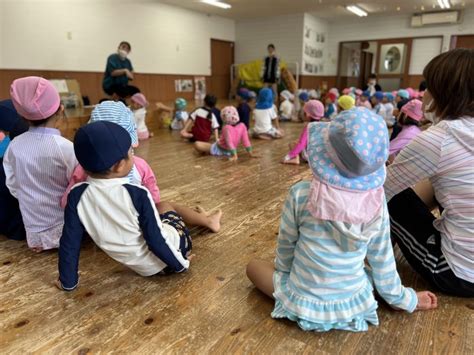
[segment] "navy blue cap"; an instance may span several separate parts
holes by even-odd
[[[7,100],[0,101],[0,130],[8,131],[12,131],[18,122],[22,120],[18,114],[15,108],[14,108],[12,100],[9,99]]]
[[[76,133],[74,141],[74,149],[76,157],[81,166],[87,171],[94,173],[106,171],[119,161],[127,157],[130,148],[132,143],[131,138],[128,132],[118,124],[106,121],[98,121],[81,127]]]
[[[373,96],[378,100],[381,101],[383,99],[384,95],[385,94],[381,91],[376,91]]]

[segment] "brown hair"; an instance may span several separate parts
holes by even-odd
[[[449,51],[441,54],[432,59],[424,68],[423,75],[426,81],[427,89],[433,98],[433,102],[430,106],[429,111],[434,113],[441,119],[447,119],[451,120],[466,116],[474,117],[474,49],[459,49]]]

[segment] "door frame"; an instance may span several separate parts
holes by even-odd
[[[236,63],[235,62],[235,41],[224,40],[216,38],[211,37],[210,40],[210,82],[212,83],[213,70],[212,55],[212,45],[213,41],[216,42],[221,42],[230,44],[232,48],[232,61],[231,66]],[[232,76],[232,71],[230,66],[229,68],[230,72],[229,79],[229,86],[231,86],[232,81],[230,77],[231,74]],[[232,91],[232,87],[230,87],[229,91],[230,92],[226,94],[230,97],[231,91]]]

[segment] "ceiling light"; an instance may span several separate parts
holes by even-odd
[[[402,10],[401,9],[399,5],[396,9],[398,11]]]
[[[442,10],[443,9],[448,9],[452,6],[451,5],[449,1],[449,0],[438,0],[438,3]]]
[[[225,3],[215,0],[201,0],[201,2],[206,4],[218,7],[224,9],[230,9],[232,6],[229,4]]]
[[[350,5],[352,6],[346,6],[346,9],[351,12],[360,17],[365,17],[369,14],[368,13],[359,7],[354,5]]]

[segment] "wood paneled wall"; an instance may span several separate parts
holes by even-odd
[[[0,99],[4,99],[9,97],[9,88],[13,80],[21,77],[34,75],[43,77],[47,79],[75,79],[80,83],[82,96],[88,96],[92,104],[98,103],[100,99],[106,97],[102,90],[102,83],[103,73],[95,72],[61,71],[31,70],[18,70],[0,69]],[[194,79],[194,76],[188,75],[147,74],[136,73],[132,85],[136,85],[147,97],[149,101],[171,101],[178,97],[183,97],[189,100],[194,98],[194,92],[184,93],[175,93],[175,79]],[[210,77],[206,76],[207,91],[212,92]]]
[[[336,86],[336,81],[337,77],[335,76],[315,76],[304,75],[300,76],[300,86],[301,88],[310,89],[318,89],[322,83],[322,82],[326,82],[328,87],[328,89]]]

